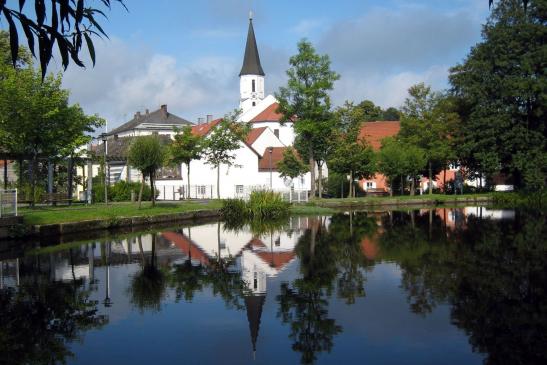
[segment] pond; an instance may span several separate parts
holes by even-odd
[[[368,212],[347,212],[325,217],[293,217],[278,224],[229,225],[219,222],[114,235],[109,238],[66,243],[56,246],[33,245],[23,251],[2,252],[0,267],[0,362],[7,364],[175,364],[293,364],[304,363],[331,364],[547,364],[547,229],[544,213],[469,207],[456,209]]]

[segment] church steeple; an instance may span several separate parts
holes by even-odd
[[[239,74],[240,80],[240,108],[243,113],[256,106],[259,102],[263,100],[265,96],[265,86],[264,84],[265,74],[261,65],[253,25],[252,12],[249,17],[249,25],[243,64]]]
[[[256,75],[265,76],[264,72],[261,65],[253,26],[252,17],[252,11],[249,16],[249,25],[244,58],[242,68],[240,72],[239,76],[248,75]]]

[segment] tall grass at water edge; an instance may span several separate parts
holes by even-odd
[[[224,200],[221,212],[224,219],[231,221],[239,220],[258,219],[262,220],[269,219],[277,219],[285,217],[289,214],[290,203],[283,201],[281,194],[265,190],[267,191],[256,191],[252,192],[248,201],[245,201],[241,199],[230,199]]]

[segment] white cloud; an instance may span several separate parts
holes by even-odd
[[[130,119],[137,110],[142,111],[146,109],[155,110],[162,104],[167,104],[170,111],[179,116],[194,121],[201,115],[212,114],[220,116],[233,109],[238,103],[237,65],[231,59],[217,58],[204,58],[196,59],[187,64],[180,63],[173,56],[157,54],[146,48],[131,47],[116,38],[109,42],[96,42],[97,62],[96,67],[83,70],[75,66],[70,66],[63,76],[63,86],[71,90],[71,101],[80,103],[88,114],[96,113],[108,119],[110,129]]]
[[[290,29],[298,36],[301,37],[308,37],[315,31],[319,28],[325,25],[325,21],[322,19],[303,19]]]

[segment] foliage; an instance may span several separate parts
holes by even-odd
[[[289,147],[284,150],[283,155],[283,159],[277,164],[277,168],[280,174],[280,177],[288,177],[293,179],[302,175],[309,171],[308,166],[305,165],[292,147]]]
[[[142,183],[140,182],[129,182],[121,180],[108,188],[109,198],[110,201],[117,202],[131,201],[131,194],[133,191],[136,195],[140,191]],[[145,200],[151,200],[151,190],[149,186],[145,185],[143,188],[142,199]],[[156,189],[156,196],[158,192]],[[102,199],[104,202],[104,195]]]
[[[35,0],[33,9],[24,9],[26,1],[20,0],[18,6],[14,8],[6,6],[6,1],[0,1],[0,12],[9,25],[11,57],[13,64],[16,65],[19,55],[19,29],[15,22],[18,21],[26,39],[30,50],[35,58],[35,41],[37,41],[38,57],[42,72],[42,78],[44,78],[50,61],[53,55],[53,47],[57,44],[63,66],[66,70],[71,60],[80,67],[84,67],[79,55],[84,39],[94,66],[95,62],[95,53],[92,36],[108,37],[96,19],[97,15],[107,17],[101,9],[89,5],[90,0],[52,0],[50,6],[46,6],[46,0]],[[118,2],[125,8],[123,0],[99,0],[104,8],[110,9],[113,2]],[[48,19],[47,12],[52,15]]]
[[[547,149],[545,119],[547,112],[547,81],[545,70],[546,5],[544,1],[530,1],[527,10],[523,10],[518,1],[499,0],[482,32],[483,41],[473,48],[464,63],[451,69],[450,80],[452,92],[457,99],[462,122],[456,137],[462,162],[472,172],[489,176],[500,171],[512,177],[517,189],[537,190],[544,188],[547,175]]]
[[[74,148],[89,141],[91,133],[98,127],[104,124],[104,120],[96,116],[86,116],[79,105],[68,105],[68,91],[61,88],[61,76],[54,76],[50,75],[43,80],[32,66],[15,69],[5,65],[0,65],[0,144],[7,152],[24,156],[31,161],[30,170],[30,182],[33,188],[36,184],[39,156],[63,158],[72,155]]]
[[[493,193],[493,201],[496,206],[515,208],[536,209],[545,209],[547,206],[547,191],[543,190],[543,191],[534,192],[530,193],[517,193],[499,192]]]
[[[221,210],[222,217],[230,224],[241,222],[245,222],[248,220],[276,220],[287,217],[289,213],[290,203],[283,201],[281,194],[268,190],[252,191],[247,202],[241,199],[227,199],[223,200],[223,206]]]
[[[348,196],[350,184],[347,178],[347,173],[338,173],[334,171],[329,171],[329,174],[326,185],[326,190],[327,196],[337,198],[343,198]]]
[[[169,159],[172,164],[185,164],[187,167],[187,179],[188,191],[190,191],[190,165],[193,160],[198,160],[203,156],[204,142],[203,137],[192,133],[192,126],[185,126],[181,129],[175,129],[176,134],[175,134],[174,139],[169,148]]]
[[[327,55],[318,55],[310,42],[303,40],[298,43],[298,54],[291,57],[289,61],[290,67],[287,71],[288,81],[286,86],[280,88],[275,97],[280,101],[278,110],[283,116],[283,122],[298,120],[293,126],[297,136],[295,146],[301,155],[310,159],[311,185],[312,196],[315,196],[315,170],[316,158],[320,163],[326,158],[325,147],[333,127],[333,121],[330,112],[330,99],[328,92],[333,89],[334,82],[340,78],[338,74],[330,70],[330,61]]]
[[[140,171],[143,176],[149,176],[151,190],[155,190],[154,180],[156,171],[164,165],[167,156],[166,149],[161,143],[160,138],[156,135],[149,135],[135,138],[130,147],[128,153],[128,163]],[[155,204],[155,194],[151,194],[153,205]],[[139,195],[139,205],[142,199],[141,193]]]
[[[454,159],[453,135],[459,120],[452,99],[438,93],[432,92],[430,87],[422,83],[410,87],[409,92],[410,97],[406,99],[402,110],[401,127],[399,138],[403,143],[420,148],[424,151],[428,165],[428,169],[422,172],[432,181],[437,173],[447,166],[448,162]]]
[[[360,122],[373,121],[383,120],[383,111],[381,107],[375,105],[372,101],[368,100],[364,100],[355,107],[360,110],[363,116]]]
[[[0,29],[0,64],[5,65],[13,65],[11,52],[10,45],[10,36],[9,32]],[[16,68],[21,68],[26,66],[32,63],[32,56],[28,50],[25,47],[19,46],[17,58],[15,65]]]
[[[235,150],[239,149],[241,141],[245,139],[249,131],[249,126],[245,124],[236,122],[240,112],[237,110],[232,113],[227,115],[217,124],[204,142],[204,154],[206,162],[217,169],[217,198],[220,198],[220,165],[232,166],[236,158]]]

